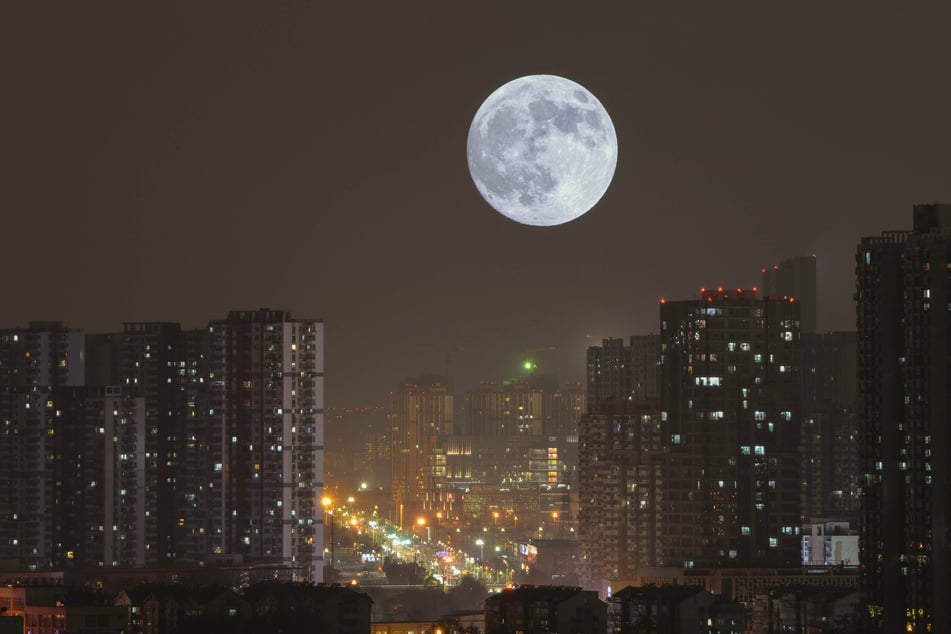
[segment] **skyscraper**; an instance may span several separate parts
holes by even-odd
[[[867,631],[896,632],[951,632],[951,537],[951,431],[948,424],[951,413],[951,311],[951,204],[915,205],[912,231],[887,231],[861,240],[856,251],[859,408],[863,445],[862,459],[864,474],[861,531],[863,585],[870,623]]]
[[[48,515],[58,500],[67,499],[67,483],[54,477],[74,470],[63,463],[74,456],[69,433],[74,431],[63,417],[64,408],[76,397],[72,389],[83,385],[85,375],[84,352],[84,332],[65,328],[60,322],[33,322],[26,328],[17,328],[0,331],[0,560],[9,565],[32,569],[62,565],[66,557],[61,532]]]
[[[781,565],[798,562],[800,546],[800,378],[799,305],[794,300],[758,299],[755,291],[727,290],[702,290],[699,299],[660,303],[663,441],[667,447],[662,496],[666,564],[688,566],[745,565]]]
[[[403,515],[439,508],[443,501],[439,485],[442,475],[437,471],[446,467],[437,463],[437,450],[440,446],[440,437],[453,429],[453,395],[440,383],[428,384],[405,383],[390,393],[389,420],[391,431],[391,485],[393,502],[398,521],[402,520]]]
[[[862,470],[859,461],[861,440],[858,428],[857,401],[856,332],[833,332],[821,334],[804,334],[802,338],[803,426],[803,462],[804,500],[803,512],[806,517],[833,517],[857,520]]]
[[[656,333],[646,335],[634,336],[630,337],[631,356],[631,368],[632,398],[636,400],[656,399],[660,397],[659,374],[659,363],[660,341]]]
[[[323,332],[320,320],[293,320],[288,312],[265,310],[235,312],[204,329],[184,331],[178,323],[152,322],[125,323],[122,333],[86,336],[55,323],[35,323],[28,328],[0,331],[0,425],[0,564],[18,568],[77,566],[83,568],[199,565],[213,560],[272,565],[284,578],[322,581],[322,512],[318,504],[323,489]],[[85,349],[93,350],[86,379]]]
[[[277,565],[291,571],[291,578],[318,582],[323,580],[323,512],[319,502],[323,493],[324,404],[323,399],[323,322],[311,319],[295,319],[286,311],[263,309],[252,311],[231,311],[226,319],[210,322],[210,405],[208,417],[211,428],[208,486],[216,492],[209,523],[212,553],[241,554],[246,560]]]
[[[608,400],[629,400],[635,387],[632,372],[632,348],[619,338],[602,339],[602,346],[590,346],[587,351],[587,382],[586,401],[589,408],[596,406],[600,402]]]
[[[817,288],[816,255],[808,256],[800,256],[784,259],[780,263],[762,268],[762,290],[765,297],[791,297],[796,299],[800,305],[801,333],[817,333]]]
[[[661,462],[661,420],[656,401],[604,401],[592,412],[582,416],[579,426],[579,532],[581,573],[587,587],[596,587],[603,591],[610,587],[619,588],[631,583],[639,568],[654,565],[663,560],[663,553],[657,549],[661,543],[659,530],[658,493],[662,489]]]
[[[138,510],[137,529],[127,532],[127,548],[135,547],[135,562],[139,565],[172,565],[175,558],[175,536],[176,516],[169,511],[175,508],[178,468],[178,443],[181,439],[181,426],[185,416],[186,361],[180,324],[167,322],[126,323],[119,341],[118,384],[129,403],[138,398],[144,399],[145,413],[143,434],[127,435],[128,441],[124,453],[135,457],[136,467],[127,466],[124,486],[129,496],[134,495]],[[128,420],[134,419],[130,412]]]
[[[75,448],[81,462],[80,483],[75,497],[83,503],[76,520],[81,520],[80,542],[76,555],[78,566],[87,569],[118,567],[140,567],[146,565],[146,509],[148,493],[145,487],[146,454],[141,449],[141,441],[146,435],[145,397],[126,397],[118,386],[88,387],[83,390],[85,397],[72,420],[74,426],[82,430],[81,443]]]

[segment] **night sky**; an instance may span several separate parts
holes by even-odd
[[[450,355],[459,390],[506,373],[521,351],[557,347],[536,356],[541,370],[557,372],[563,381],[583,379],[585,348],[605,337],[658,332],[658,298],[691,299],[701,286],[758,286],[760,268],[786,257],[816,253],[819,263],[819,330],[854,329],[853,256],[858,237],[910,226],[913,203],[951,200],[951,9],[880,11],[858,2],[849,6],[698,3],[693,8],[592,6],[576,2],[450,3],[23,2],[0,5],[0,208],[2,212],[0,328],[51,318],[94,333],[120,329],[123,321],[170,320],[195,328],[234,309],[281,308],[326,321],[327,406],[382,403],[388,390],[407,375],[444,371]],[[507,220],[483,202],[468,175],[465,148],[470,118],[494,88],[520,75],[560,74],[584,85],[599,98],[613,118],[619,142],[618,171],[603,201],[579,220],[554,228],[526,227]]]

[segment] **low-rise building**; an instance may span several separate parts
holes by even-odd
[[[570,632],[580,634],[603,634],[607,627],[607,604],[598,598],[597,592],[569,586],[518,586],[490,596],[485,603],[486,634],[514,634],[524,632],[543,634],[559,632]]]
[[[804,525],[802,531],[802,566],[832,566],[859,567],[859,535],[851,530],[848,521],[820,520],[815,520]]]
[[[697,634],[710,632],[706,622],[716,599],[714,595],[696,586],[663,585],[659,587],[651,585],[638,587],[627,586],[612,595],[608,600],[608,617],[614,634],[631,634],[649,632],[663,632],[667,634]]]

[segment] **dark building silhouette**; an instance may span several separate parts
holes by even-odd
[[[543,417],[542,434],[546,436],[564,437],[577,434],[577,429],[579,418],[586,410],[586,398],[585,389],[581,382],[565,384],[556,390],[547,390],[543,392]]]
[[[589,347],[587,351],[587,381],[586,400],[589,408],[596,406],[600,402],[608,400],[627,400],[631,398],[634,387],[632,355],[632,348],[619,338],[611,338],[602,340],[602,345]]]
[[[447,492],[440,485],[444,482],[445,458],[437,452],[441,435],[452,432],[454,412],[453,396],[443,383],[424,383],[406,382],[390,392],[388,420],[390,427],[391,455],[391,475],[390,479],[394,519],[402,526],[406,517],[411,523],[419,512],[438,510],[448,503]]]
[[[855,589],[806,586],[793,586],[775,587],[760,601],[755,602],[752,617],[755,624],[764,626],[762,631],[775,632],[857,632],[860,624],[859,605],[859,594]]]
[[[63,535],[67,527],[50,514],[60,501],[68,500],[76,485],[70,480],[75,475],[74,430],[64,413],[75,410],[76,392],[85,382],[84,332],[64,327],[61,322],[31,322],[28,327],[0,330],[0,565],[8,568],[35,569],[63,565],[76,537]]]
[[[318,504],[323,488],[323,339],[320,321],[292,319],[287,312],[264,310],[235,312],[203,329],[187,331],[175,323],[153,322],[126,323],[121,333],[88,336],[57,323],[34,323],[29,328],[0,330],[0,532],[0,565],[9,569],[34,570],[65,567],[92,570],[137,567],[174,567],[226,562],[268,564],[287,578],[322,581],[322,511]]]
[[[659,376],[659,363],[660,341],[658,335],[654,334],[631,336],[630,340],[631,356],[631,370],[632,390],[631,395],[634,400],[643,400],[658,399],[660,395]]]
[[[662,429],[667,452],[661,491],[665,564],[674,566],[761,565],[792,565],[800,559],[801,480],[800,447],[801,358],[798,303],[790,299],[757,299],[755,291],[719,289],[702,291],[698,300],[661,301]]]
[[[858,520],[861,482],[860,451],[861,442],[858,427],[857,398],[857,338],[855,332],[833,332],[822,334],[811,333],[802,335],[803,428],[802,443],[804,493],[803,512],[806,518],[835,517]]]
[[[632,338],[630,347],[614,338],[588,350],[588,413],[579,424],[579,489],[581,565],[585,582],[604,590],[633,582],[650,567],[795,566],[801,560],[802,464],[801,446],[802,390],[799,303],[791,297],[759,299],[755,291],[719,289],[702,291],[699,299],[660,303],[661,335]],[[660,385],[660,401],[630,400],[635,393],[651,393],[650,385]]]
[[[816,255],[800,256],[784,259],[780,263],[762,268],[762,290],[764,297],[777,297],[794,298],[800,305],[801,333],[817,333],[817,288]]]
[[[590,346],[587,351],[587,372],[586,401],[589,408],[596,408],[600,402],[612,400],[646,400],[658,398],[660,394],[659,385],[659,337],[654,334],[630,336],[628,343],[619,338],[604,339],[601,346]]]
[[[607,627],[607,605],[598,598],[597,592],[584,590],[576,587],[554,586],[519,586],[490,596],[485,602],[485,616],[486,634],[514,634],[522,632],[530,632],[534,634],[544,634],[560,632],[570,632],[580,634],[603,634]]]
[[[707,621],[713,622],[716,611],[716,597],[701,587],[669,585],[657,586],[650,585],[638,587],[628,586],[614,593],[608,600],[608,614],[613,633],[620,634],[662,633],[669,634],[707,634],[712,630]]]
[[[662,552],[658,552],[659,536],[658,491],[662,484],[660,470],[662,454],[661,421],[659,408],[656,401],[621,401],[602,402],[595,412],[585,414],[579,424],[579,538],[581,575],[586,586],[606,592],[611,585],[615,588],[631,582],[640,568],[655,565],[662,560]]]
[[[185,417],[186,398],[185,393],[186,377],[180,371],[186,363],[181,327],[178,323],[159,322],[125,323],[119,346],[119,386],[126,398],[144,398],[145,409],[144,430],[127,453],[140,463],[135,466],[138,476],[134,489],[135,501],[141,514],[137,530],[129,532],[126,540],[134,542],[136,550],[135,561],[140,565],[168,565],[175,557],[174,536],[176,517],[168,511],[175,508],[178,461],[177,445],[182,431],[180,426]]]
[[[862,459],[864,475],[861,530],[862,579],[869,618],[868,631],[897,632],[951,632],[951,542],[948,537],[951,514],[951,402],[951,356],[951,204],[915,205],[912,231],[885,231],[879,236],[862,238],[856,252],[856,299],[858,342],[859,410],[863,444]]]

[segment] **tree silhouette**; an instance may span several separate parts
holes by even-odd
[[[471,575],[465,575],[457,586],[453,587],[448,593],[450,610],[455,611],[482,610],[484,606],[484,602],[489,594],[485,586]]]

